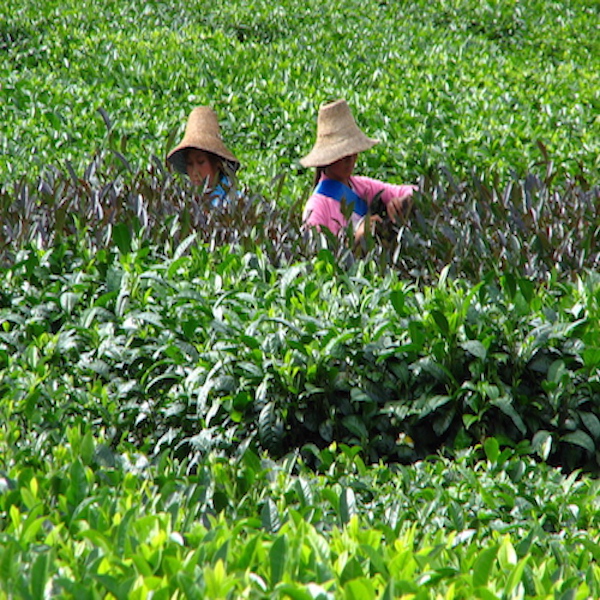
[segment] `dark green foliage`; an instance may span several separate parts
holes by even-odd
[[[362,447],[366,460],[410,461],[445,447],[457,449],[494,436],[511,445],[527,439],[543,458],[567,467],[596,469],[600,435],[597,364],[598,284],[594,275],[579,273],[596,265],[595,231],[582,225],[594,221],[598,190],[581,181],[564,187],[533,175],[501,192],[479,180],[459,184],[438,176],[423,180],[413,213],[389,246],[370,238],[354,253],[345,241],[301,232],[297,211],[284,211],[260,196],[245,197],[221,210],[209,211],[157,165],[150,173],[100,182],[97,174],[78,181],[57,172],[33,189],[25,184],[3,196],[5,205],[22,209],[6,211],[5,231],[13,232],[3,251],[1,358],[6,419],[15,418],[49,441],[63,423],[93,422],[117,445],[126,441],[154,455],[168,449],[195,462],[212,450],[229,453],[238,445],[256,444],[276,456],[304,447],[305,457],[335,441]],[[60,200],[47,190],[61,190]]]

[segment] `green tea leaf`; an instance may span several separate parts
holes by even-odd
[[[474,587],[483,587],[487,586],[498,552],[499,546],[495,545],[480,552],[473,566],[473,583]]]
[[[514,424],[523,436],[527,433],[527,428],[522,418],[513,405],[512,399],[506,396],[502,396],[490,402],[495,406],[499,408],[503,413],[510,417]]]
[[[532,448],[545,462],[548,458],[552,449],[552,434],[548,431],[543,430],[536,432],[532,440]]]
[[[404,304],[405,294],[400,290],[393,290],[390,293],[390,300],[394,309],[399,317],[404,317],[406,314],[406,312]]]
[[[287,559],[287,555],[288,545],[286,535],[278,536],[273,543],[269,552],[271,575],[271,586],[274,586],[282,580],[285,570]]]
[[[43,600],[46,596],[45,590],[48,579],[48,574],[51,557],[51,553],[47,551],[39,554],[33,564],[31,578],[32,597],[36,600]]]
[[[565,435],[560,438],[561,441],[576,445],[586,450],[591,453],[594,453],[596,448],[593,439],[585,432],[581,430],[576,430],[576,431],[569,433]]]
[[[276,504],[269,497],[263,504],[261,512],[262,527],[267,531],[271,533],[277,533],[281,526],[281,523],[278,510]]]
[[[440,331],[444,336],[448,336],[450,333],[450,327],[447,319],[443,312],[436,310],[432,310],[431,315]]]
[[[467,340],[460,345],[468,352],[477,358],[482,360],[486,360],[487,356],[487,351],[484,345],[478,340]]]
[[[268,402],[260,411],[258,423],[259,438],[264,447],[270,450],[277,451],[282,440],[283,432],[282,425],[273,402]]]
[[[344,597],[348,600],[374,600],[376,597],[371,581],[364,577],[350,580],[343,587]]]
[[[356,498],[352,488],[347,487],[341,490],[339,501],[341,522],[346,525],[353,516],[357,514]]]
[[[600,440],[600,419],[593,413],[584,411],[580,411],[579,415],[584,425],[588,431],[595,440]]]
[[[511,597],[512,593],[523,577],[525,568],[530,560],[530,554],[517,563],[516,565],[512,570],[508,578],[504,591],[505,597]]]
[[[303,478],[299,477],[296,481],[294,486],[300,500],[301,507],[312,506],[314,502],[314,496],[312,488],[311,483]]]
[[[131,233],[127,224],[123,223],[119,223],[114,225],[112,229],[112,238],[114,242],[117,246],[121,254],[129,254],[131,251]]]
[[[84,465],[90,465],[94,456],[95,447],[94,440],[91,430],[88,429],[85,433],[81,440],[80,450],[80,454],[82,461]]]
[[[487,459],[494,464],[496,462],[500,453],[498,440],[495,438],[486,438],[484,443],[484,447]]]

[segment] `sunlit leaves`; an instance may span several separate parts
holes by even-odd
[[[588,566],[598,528],[594,480],[578,477],[568,478],[527,456],[504,450],[502,465],[496,444],[487,442],[488,463],[479,463],[472,451],[455,460],[437,458],[408,467],[372,466],[367,470],[351,448],[329,448],[321,456],[329,468],[320,475],[305,468],[300,458],[262,462],[250,450],[231,460],[207,459],[191,474],[185,464],[164,457],[154,466],[123,453],[110,469],[94,462],[84,469],[78,456],[79,447],[103,447],[103,439],[75,429],[68,431],[74,452],[65,446],[56,447],[48,461],[34,468],[17,464],[26,454],[16,452],[12,475],[31,496],[1,494],[0,511],[10,517],[3,525],[0,552],[0,590],[43,598],[47,590],[64,595],[77,590],[100,595],[109,592],[121,597],[152,591],[171,596],[181,592],[192,597],[228,597],[284,591],[292,598],[332,598],[333,589],[343,589],[345,597],[394,597],[420,589],[435,594],[459,593],[465,597],[486,597],[485,588],[510,597],[513,593],[548,595],[569,590],[596,595],[600,582],[592,573],[583,581],[577,574]],[[62,497],[73,486],[85,488],[85,498],[76,506]],[[219,489],[228,493],[228,511],[219,513],[219,499],[210,491]],[[509,474],[522,463],[522,476],[515,480]],[[393,523],[389,517],[392,507],[399,517]],[[251,485],[239,484],[251,475]],[[560,570],[562,578],[551,576]]]
[[[543,463],[550,460],[567,470],[598,468],[598,281],[583,271],[597,268],[596,230],[598,195],[592,175],[599,154],[594,136],[598,45],[588,26],[598,20],[596,7],[558,3],[388,3],[278,6],[262,1],[243,6],[233,3],[174,12],[166,5],[99,4],[71,9],[21,3],[0,26],[0,43],[7,59],[1,162],[2,260],[0,355],[0,588],[3,594],[26,597],[260,597],[286,594],[293,598],[598,596],[596,484],[576,471],[569,480]],[[363,157],[362,169],[374,175],[420,182],[416,211],[392,248],[374,247],[363,261],[325,235],[314,244],[299,228],[299,213],[309,180],[289,167],[309,147],[323,77],[331,83],[326,93],[347,96],[365,130],[384,142]],[[209,102],[220,108],[225,135],[245,162],[241,173],[263,196],[249,193],[223,211],[208,211],[185,184],[167,174],[162,160],[191,104]],[[440,450],[456,459],[417,460]],[[328,61],[315,60],[315,48],[329,48]],[[287,460],[261,460],[264,451]]]
[[[132,2],[80,3],[64,2],[58,7],[22,0],[17,10],[8,11],[0,29],[0,40],[5,58],[0,75],[3,113],[0,160],[1,181],[16,181],[70,161],[76,174],[83,172],[96,148],[109,148],[116,168],[146,165],[154,154],[162,160],[182,129],[191,105],[211,103],[221,115],[225,136],[245,165],[242,178],[266,190],[275,176],[286,175],[271,191],[286,202],[305,195],[310,181],[292,168],[311,145],[317,105],[336,96],[348,97],[366,131],[383,142],[363,159],[366,170],[386,178],[414,180],[433,165],[444,164],[464,175],[474,168],[481,172],[523,172],[547,158],[536,143],[542,141],[554,161],[576,173],[580,162],[589,173],[598,167],[597,117],[598,45],[596,38],[597,7],[592,0],[567,7],[561,2],[498,3],[466,0],[450,5],[381,2],[353,3],[335,2],[329,11],[320,11],[319,3],[289,0],[276,6],[269,2],[202,4],[193,1],[185,12],[171,6]],[[327,48],[328,61],[317,61],[322,48]]]

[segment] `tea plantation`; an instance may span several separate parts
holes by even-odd
[[[600,5],[591,0],[384,1],[376,0],[201,3],[0,0],[0,598],[425,599],[600,598],[600,290],[598,236],[600,129]],[[299,218],[314,176],[297,163],[313,144],[318,106],[340,96],[348,101],[362,129],[382,142],[361,156],[356,170],[391,182],[417,184],[413,213],[394,229],[379,228],[355,248],[347,231],[339,237],[302,231]],[[186,181],[167,167],[164,156],[181,137],[189,110],[208,103],[219,113],[224,138],[240,159],[241,198],[219,209],[207,210]]]

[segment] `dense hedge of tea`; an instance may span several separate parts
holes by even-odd
[[[186,3],[185,7],[156,2],[0,2],[0,486],[0,597],[229,598],[583,598],[600,596],[597,482],[577,469],[597,473],[600,442],[598,228],[599,6],[590,0],[454,2],[273,2]],[[371,174],[419,183],[414,212],[400,227],[379,229],[361,245],[300,232],[298,215],[311,180],[294,163],[312,144],[316,109],[322,101],[346,96],[363,128],[383,142],[361,158]],[[164,167],[163,156],[181,131],[186,113],[197,103],[212,103],[222,116],[225,136],[245,164],[241,202],[212,212]]]
[[[99,430],[76,426],[31,447],[28,440],[19,440],[16,428],[0,440],[0,526],[0,593],[9,597],[174,598],[296,598],[311,600],[397,598],[501,598],[596,597],[600,592],[600,572],[597,565],[597,481],[565,476],[517,451],[500,451],[493,443],[486,444],[486,460],[475,460],[475,453],[466,453],[453,460],[439,458],[401,469],[380,465],[366,467],[353,448],[332,446],[319,453],[319,471],[307,470],[301,459],[291,456],[278,464],[241,447],[234,457],[222,458],[213,454],[195,468],[164,455],[153,464],[137,453],[110,449]]]
[[[566,279],[555,267],[541,282],[508,269],[501,274],[490,270],[480,281],[450,278],[450,265],[415,282],[398,276],[377,244],[364,259],[330,240],[293,237],[294,229],[276,229],[281,216],[274,210],[247,219],[249,229],[230,227],[232,214],[213,212],[207,242],[194,232],[177,243],[178,222],[167,223],[160,243],[132,233],[123,222],[98,230],[110,233],[111,245],[94,245],[90,230],[82,243],[74,234],[57,237],[46,249],[34,244],[22,246],[3,270],[0,301],[3,407],[7,420],[24,419],[29,433],[83,420],[111,431],[115,445],[125,439],[152,455],[168,449],[177,455],[201,457],[210,450],[232,451],[238,444],[251,444],[277,456],[312,445],[321,448],[335,441],[360,446],[369,460],[413,460],[444,448],[460,448],[495,436],[509,444],[544,445],[544,457],[571,469],[581,467],[596,470],[600,428],[598,417],[598,280],[593,271]],[[417,260],[421,246],[408,247],[406,260]],[[403,442],[405,434],[414,441],[407,447]]]

